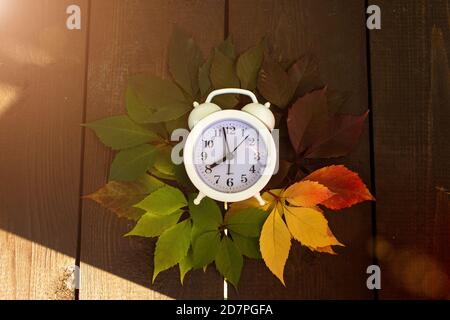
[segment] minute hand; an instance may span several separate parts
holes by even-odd
[[[210,169],[212,169],[216,167],[227,160],[242,144],[250,137],[248,136],[246,136],[234,149],[232,152],[230,152],[227,154],[222,158],[212,164],[208,166],[206,166]]]
[[[249,137],[249,135],[247,135],[234,149],[230,154],[233,154]]]

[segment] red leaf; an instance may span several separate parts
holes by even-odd
[[[327,125],[328,121],[328,116],[326,90],[326,89],[317,90],[305,95],[297,100],[289,111],[287,121],[290,140],[297,154],[300,154],[310,147]]]
[[[315,171],[308,176],[303,180],[315,181],[327,187],[331,191],[335,193],[335,195],[321,203],[328,208],[333,210],[337,210],[350,207],[358,203],[369,200],[375,200],[364,183],[356,173],[348,169],[342,165],[335,165],[327,167]]]
[[[329,158],[345,156],[354,149],[358,142],[360,137],[369,111],[360,116],[346,115],[338,114],[329,119],[325,130],[324,130],[317,136],[315,141],[307,151],[306,150],[305,158]]]
[[[296,87],[296,96],[303,96],[307,93],[320,88],[324,88],[324,85],[320,79],[319,65],[317,57],[313,55],[308,54],[303,56],[292,65],[288,70],[288,74],[292,82]]]

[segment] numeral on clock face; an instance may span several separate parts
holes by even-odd
[[[203,133],[199,138],[194,148],[194,161],[197,172],[203,181],[210,187],[215,190],[226,193],[235,193],[243,191],[254,185],[261,177],[261,175],[267,163],[267,148],[256,129],[248,123],[238,120],[224,120],[215,123],[206,128]]]

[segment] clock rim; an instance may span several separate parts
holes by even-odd
[[[191,181],[198,190],[206,196],[215,200],[223,202],[236,202],[246,200],[258,195],[262,189],[266,186],[272,177],[276,167],[276,163],[277,155],[275,143],[270,131],[261,121],[252,115],[240,110],[221,110],[209,115],[197,123],[188,136],[183,151],[183,159],[187,174]],[[258,131],[266,146],[267,150],[267,162],[266,167],[258,181],[253,185],[247,189],[236,193],[226,193],[218,191],[212,188],[202,180],[195,168],[194,161],[194,150],[196,142],[206,128],[215,122],[229,120],[236,120],[246,122],[252,126]]]

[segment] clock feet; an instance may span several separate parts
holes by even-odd
[[[207,196],[205,195],[201,192],[200,192],[194,201],[195,206],[196,205],[199,205],[202,200]]]
[[[253,197],[258,201],[258,202],[260,206],[264,206],[266,202],[263,199],[259,193]]]

